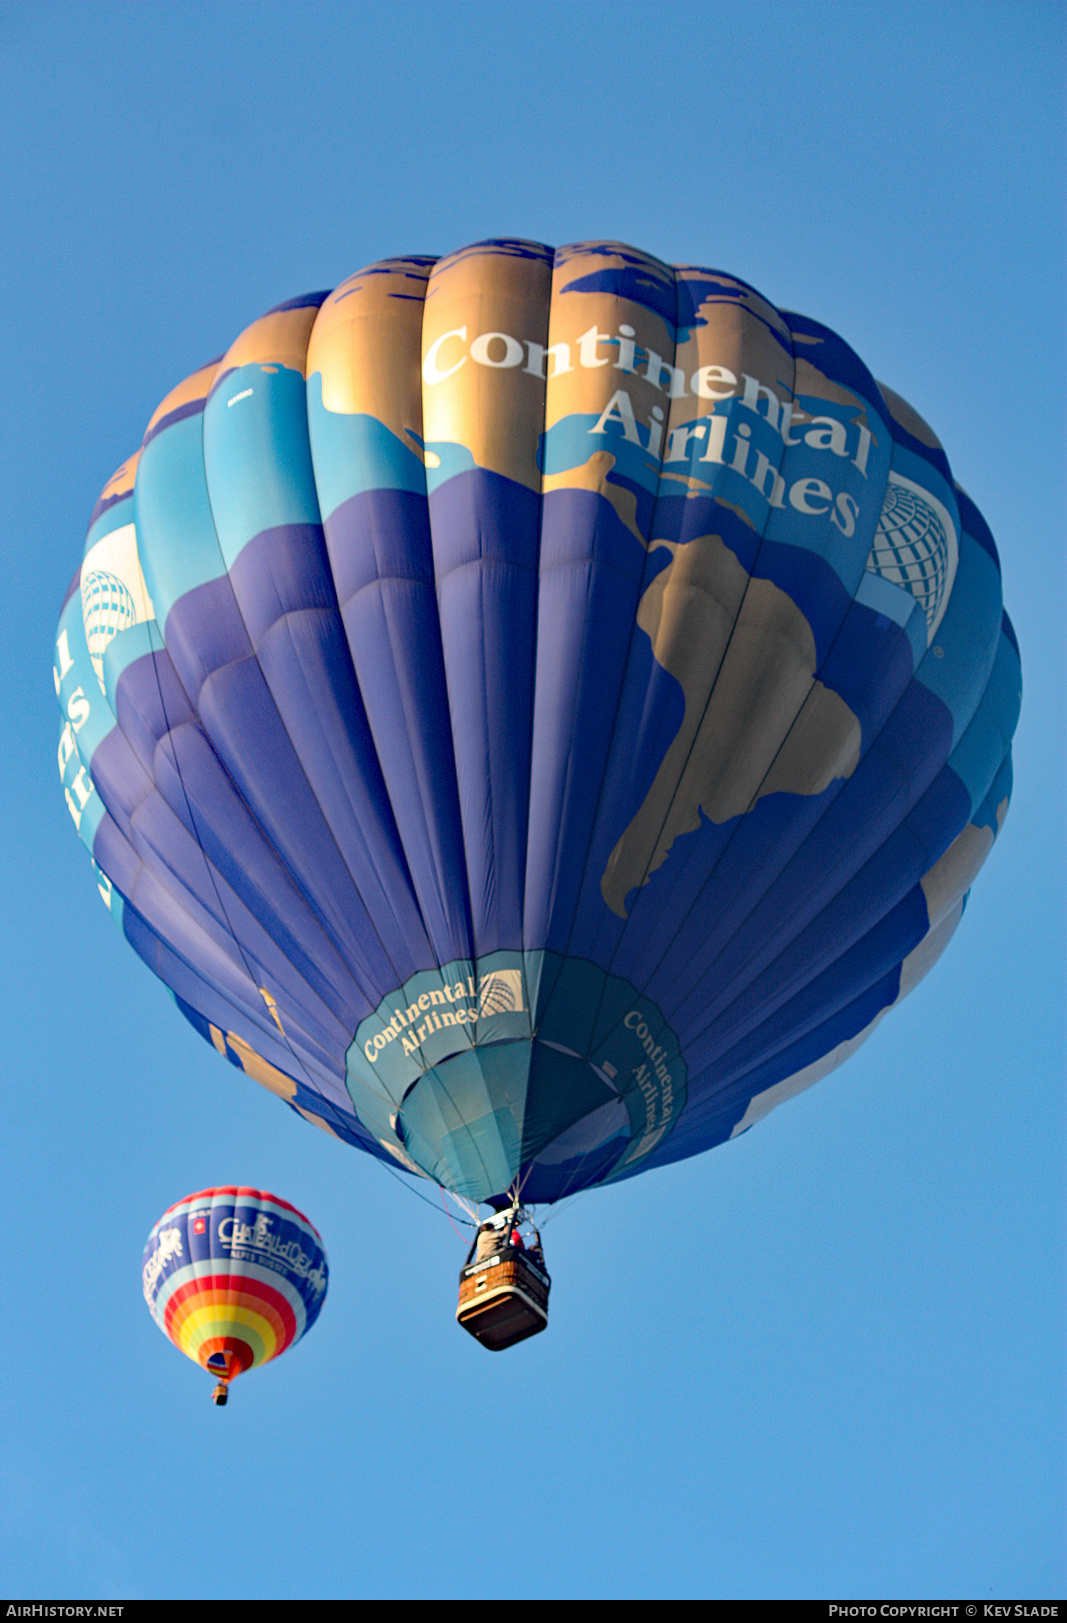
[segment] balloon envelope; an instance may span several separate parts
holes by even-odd
[[[326,1255],[316,1230],[298,1210],[269,1193],[250,1188],[229,1186],[201,1191],[170,1207],[151,1232],[142,1258],[143,1292],[156,1323],[177,1347],[209,1372],[227,1380],[288,1350],[317,1319],[329,1282]]]
[[[268,313],[162,400],[137,451],[104,487],[61,617],[55,655],[63,792],[113,917],[195,1027],[230,1061],[329,1133],[473,1198],[544,1201],[693,1154],[734,1136],[845,1059],[928,970],[948,941],[1007,809],[1021,676],[992,537],[929,426],[824,325],[776,307],[729,274],[663,263],[621,244],[493,241],[441,258],[390,259]]]

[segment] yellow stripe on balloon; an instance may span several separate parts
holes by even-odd
[[[198,1292],[188,1298],[175,1310],[170,1320],[170,1332],[174,1335],[179,1335],[188,1316],[193,1312],[213,1311],[228,1319],[236,1308],[259,1313],[272,1326],[275,1336],[282,1341],[287,1340],[287,1326],[282,1314],[256,1292],[247,1290],[238,1291],[224,1288]]]
[[[224,1309],[204,1307],[195,1310],[185,1317],[181,1325],[174,1327],[176,1344],[190,1357],[196,1358],[199,1345],[209,1337],[222,1337],[236,1335],[252,1344],[252,1338],[258,1341],[260,1349],[253,1360],[257,1364],[268,1360],[276,1355],[282,1343],[266,1316],[253,1310],[232,1305]]]

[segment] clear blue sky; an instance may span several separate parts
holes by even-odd
[[[7,826],[4,1122],[0,1145],[1,1392],[0,1591],[21,1596],[1046,1596],[1064,1592],[1063,630],[1064,622],[1064,14],[1060,4],[517,4],[71,6],[7,3],[0,10],[0,242],[5,384],[0,403],[9,581],[8,655],[2,667]],[[548,241],[616,236],[668,259],[719,266],[835,329],[933,424],[996,536],[1025,675],[1012,810],[955,941],[935,971],[847,1067],[712,1155],[580,1198],[544,1230],[554,1283],[551,1331],[502,1357],[489,1356],[451,1322],[463,1246],[444,1216],[375,1164],[302,1124],[198,1040],[107,919],[58,789],[51,659],[55,622],[95,498],[167,390],[270,306],[394,252],[436,252],[504,233]],[[211,1408],[208,1380],[163,1340],[140,1297],[140,1250],[163,1208],[196,1188],[232,1180],[270,1188],[308,1213],[326,1239],[332,1284],[319,1324],[289,1356],[238,1385],[225,1414]]]

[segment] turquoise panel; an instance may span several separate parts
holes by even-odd
[[[159,625],[165,626],[169,611],[177,601],[194,588],[225,574],[226,568],[215,531],[204,468],[202,414],[196,413],[173,422],[145,446],[138,466],[134,502],[140,562]]]
[[[227,568],[231,568],[247,542],[265,530],[288,524],[318,524],[320,516],[308,437],[305,383],[301,372],[279,366],[252,364],[229,371],[208,397],[203,416],[204,459],[215,527]]]
[[[988,551],[965,533],[960,537],[958,566],[945,613],[916,674],[925,687],[940,698],[952,715],[954,728],[953,743],[957,742],[972,717],[978,699],[984,690],[998,644],[1002,606],[1001,575]]]
[[[615,1103],[625,1110],[629,1139],[619,1138],[616,1157],[620,1171],[631,1169],[669,1133],[686,1105],[686,1069],[677,1039],[654,1004],[627,983],[592,964],[538,951],[524,955],[507,951],[415,976],[383,1001],[374,1015],[361,1023],[347,1057],[347,1088],[360,1121],[381,1143],[457,1193],[479,1201],[504,1192],[542,1149],[576,1124]]]
[[[426,479],[421,459],[376,418],[363,414],[346,414],[329,411],[322,404],[322,376],[316,372],[306,381],[307,409],[318,497],[323,516],[328,519],[347,499],[370,490],[402,490],[425,495]]]
[[[982,803],[1009,752],[1021,705],[1021,667],[1017,651],[1009,638],[1002,634],[987,687],[973,719],[953,751],[948,764],[964,783],[971,796],[972,814]]]
[[[105,509],[90,527],[87,533],[84,549],[84,555],[88,553],[97,543],[108,535],[134,521],[134,497],[132,493]]]
[[[90,776],[89,764],[99,743],[114,729],[114,718],[100,689],[85,640],[80,593],[74,591],[65,606],[59,622],[55,652],[54,677],[62,717],[57,760],[65,801],[80,838],[92,854],[96,832],[106,810]]]

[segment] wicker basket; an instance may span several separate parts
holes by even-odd
[[[470,1264],[461,1271],[457,1321],[490,1350],[502,1350],[547,1328],[550,1279],[521,1251],[510,1247],[507,1251]]]

